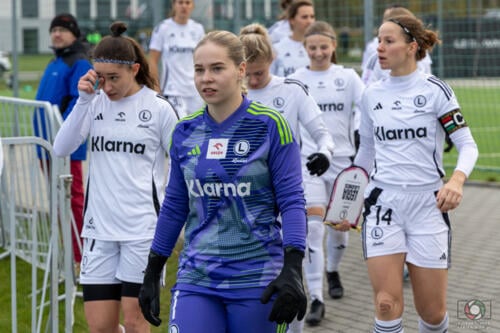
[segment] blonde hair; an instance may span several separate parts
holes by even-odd
[[[246,62],[245,51],[242,43],[238,37],[233,33],[228,31],[220,30],[215,30],[206,34],[200,41],[194,49],[195,54],[198,48],[210,42],[218,46],[227,50],[227,54],[237,68],[241,63]],[[241,88],[243,93],[247,93],[247,89],[244,80],[241,80]]]
[[[274,55],[272,45],[267,30],[263,25],[257,23],[253,23],[246,26],[241,29],[239,37],[243,45],[246,57],[246,62],[254,62],[258,60],[262,60],[272,62]]]

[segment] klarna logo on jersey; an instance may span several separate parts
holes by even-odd
[[[145,152],[146,146],[145,144],[129,142],[130,141],[125,141],[105,140],[103,136],[98,136],[96,137],[92,136],[91,141],[91,151],[102,152],[116,152],[133,153],[143,155]]]
[[[219,197],[223,196],[227,197],[232,196],[245,197],[250,195],[251,189],[251,182],[233,183],[210,182],[203,184],[197,179],[192,179],[187,181],[187,183],[190,195],[194,197],[201,197],[205,196],[212,197]]]
[[[427,137],[427,131],[426,127],[421,127],[414,129],[415,128],[393,129],[387,129],[382,126],[378,126],[374,128],[375,137],[380,141],[401,140],[406,140],[410,139],[423,138]]]

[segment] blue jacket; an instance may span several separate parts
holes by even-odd
[[[53,104],[57,104],[64,120],[66,119],[72,110],[79,96],[77,87],[79,79],[92,67],[89,57],[88,47],[79,41],[77,41],[67,48],[54,50],[55,58],[50,61],[41,79],[35,100],[47,101]],[[41,116],[40,118],[35,117],[34,124],[35,134],[47,139],[47,129],[45,125],[45,119],[43,116],[43,110],[38,110]],[[71,156],[71,160],[86,160],[87,143],[85,141]],[[41,124],[37,124],[37,119],[41,119]]]

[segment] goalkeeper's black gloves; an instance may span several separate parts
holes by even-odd
[[[162,323],[159,317],[160,309],[160,283],[162,270],[168,258],[158,254],[151,250],[149,254],[147,267],[146,268],[143,282],[138,297],[141,310],[145,319],[153,325],[158,326]]]
[[[306,166],[309,171],[311,175],[315,175],[320,176],[327,171],[330,165],[329,159],[328,158],[325,154],[321,153],[317,152],[319,153],[314,153],[310,155],[307,157],[308,161],[306,164]]]
[[[269,318],[270,321],[274,321],[281,325],[284,322],[291,323],[296,316],[299,321],[305,316],[307,305],[307,300],[302,281],[302,264],[304,252],[294,248],[290,247],[285,249],[284,260],[284,265],[281,272],[277,278],[270,283],[264,291],[261,297],[261,303],[266,304],[274,293],[277,293]]]

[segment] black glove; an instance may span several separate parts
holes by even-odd
[[[148,264],[145,271],[144,280],[138,296],[139,302],[144,318],[153,325],[158,326],[162,323],[159,317],[160,309],[160,283],[162,270],[168,258],[158,254],[151,250],[148,259]]]
[[[281,325],[284,322],[291,323],[296,316],[299,321],[305,316],[307,305],[307,300],[302,281],[302,263],[305,252],[290,247],[285,249],[284,260],[284,265],[280,274],[277,278],[270,283],[264,291],[261,297],[261,303],[266,304],[274,293],[277,293],[269,318],[270,321],[274,321]]]
[[[354,133],[354,143],[356,151],[360,150],[359,149],[360,143],[360,139],[359,130],[355,130]]]
[[[326,155],[322,153],[313,153],[307,157],[308,161],[306,165],[311,175],[315,175],[320,176],[325,172],[327,171],[330,165],[330,163]]]

